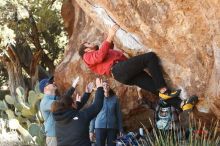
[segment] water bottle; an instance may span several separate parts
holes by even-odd
[[[139,128],[139,134],[142,136],[144,136],[144,132],[143,128]]]

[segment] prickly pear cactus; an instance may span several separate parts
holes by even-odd
[[[15,117],[14,112],[10,109],[8,109],[5,111],[7,115],[9,120],[12,119],[16,118]]]
[[[36,140],[35,140],[38,145],[43,145],[45,142],[45,135],[43,129],[38,124],[34,123],[32,123],[31,125],[30,123],[28,130],[32,137],[36,137]]]
[[[25,92],[25,91],[22,87],[18,87],[16,90],[17,96],[22,98],[23,99],[24,99],[23,96],[24,98]]]
[[[37,91],[31,90],[30,90],[27,98],[28,100],[26,103],[25,98],[25,92],[23,88],[22,87],[18,87],[16,90],[17,96],[14,98],[9,95],[7,95],[5,96],[5,100],[8,104],[13,105],[14,105],[15,109],[16,116],[17,115],[21,114],[21,115],[28,118],[32,117],[36,115],[38,111],[38,107],[37,105],[42,97],[43,96],[37,88],[36,86],[35,89]]]
[[[3,100],[2,102],[0,99],[0,110],[4,111],[8,109],[8,107],[5,101]]]
[[[21,126],[18,120],[13,118],[14,119],[10,119],[8,123],[10,129],[14,130],[18,130],[19,132],[19,134],[20,132],[23,138],[23,141],[26,143],[31,144],[35,144],[34,138],[32,137],[28,130],[27,130]]]
[[[6,94],[5,99],[7,103],[12,105],[15,104],[15,99],[10,96],[11,95],[7,95]]]
[[[30,90],[28,93],[28,98],[25,92],[25,91],[22,87],[18,87],[16,90],[16,97],[11,97],[13,96],[7,95],[5,96],[5,100],[1,101],[0,102],[0,110],[5,112],[9,121],[8,127],[11,129],[18,130],[21,135],[26,143],[38,145],[40,146],[45,144],[44,138],[45,136],[40,125],[43,122],[41,112],[40,114],[39,105],[40,101],[43,96],[43,94],[39,91],[38,84],[37,84],[34,89],[35,90]],[[14,106],[14,108],[8,108],[12,106]]]

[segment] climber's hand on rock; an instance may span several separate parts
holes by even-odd
[[[116,32],[119,28],[120,27],[116,24],[112,26],[109,30],[109,35],[114,36]]]
[[[119,28],[120,27],[116,24],[112,26],[109,30],[108,36],[106,40],[106,41],[111,42],[112,42],[113,39],[115,34],[116,34],[116,32]]]

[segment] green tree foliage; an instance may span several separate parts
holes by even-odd
[[[60,14],[61,1],[33,0],[6,0],[0,4],[0,46],[0,63],[4,65],[4,61],[3,57],[7,55],[6,51],[7,49],[6,44],[13,44],[15,52],[18,57],[20,61],[21,66],[24,71],[24,75],[27,77],[32,77],[31,73],[33,68],[31,65],[40,63],[41,67],[47,71],[52,74],[55,68],[56,63],[59,62],[62,57],[64,45],[66,44],[66,35],[63,30],[62,21]],[[34,57],[37,53],[40,54],[40,60],[34,59]],[[0,73],[4,74],[7,69],[0,68]],[[4,80],[8,78],[5,76]],[[0,82],[4,81],[2,78]],[[37,65],[33,66],[37,68]]]
[[[42,126],[38,116],[39,112],[39,100],[37,100],[35,92],[32,91],[37,80],[42,78],[49,74],[53,73],[56,64],[61,60],[66,42],[67,38],[63,30],[62,21],[60,13],[61,4],[61,0],[52,1],[44,0],[5,0],[0,3],[0,87],[8,81],[11,96],[7,95],[6,98],[9,103],[13,103],[12,105],[4,103],[3,100],[0,100],[0,109],[2,109],[0,113],[1,117],[7,114],[10,120],[11,115],[16,116],[12,119],[16,119],[24,127],[19,126],[20,130],[18,129],[21,135],[27,135],[25,128],[29,130],[32,137],[36,136],[39,137],[36,141],[37,144],[42,143],[40,135],[43,136],[39,131],[40,128],[36,126],[38,125]],[[22,104],[18,105],[19,97],[17,92],[19,85],[22,90]],[[6,111],[3,105],[9,105]],[[30,122],[37,124],[31,126]],[[1,98],[4,95],[0,93]],[[19,106],[13,106],[13,104],[17,105]]]

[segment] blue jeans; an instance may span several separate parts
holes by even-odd
[[[107,139],[107,146],[116,146],[116,143],[114,141],[116,140],[117,136],[117,131],[119,130],[115,129],[100,128],[96,128],[95,130],[96,138],[96,142],[97,146],[105,146],[105,143]]]

